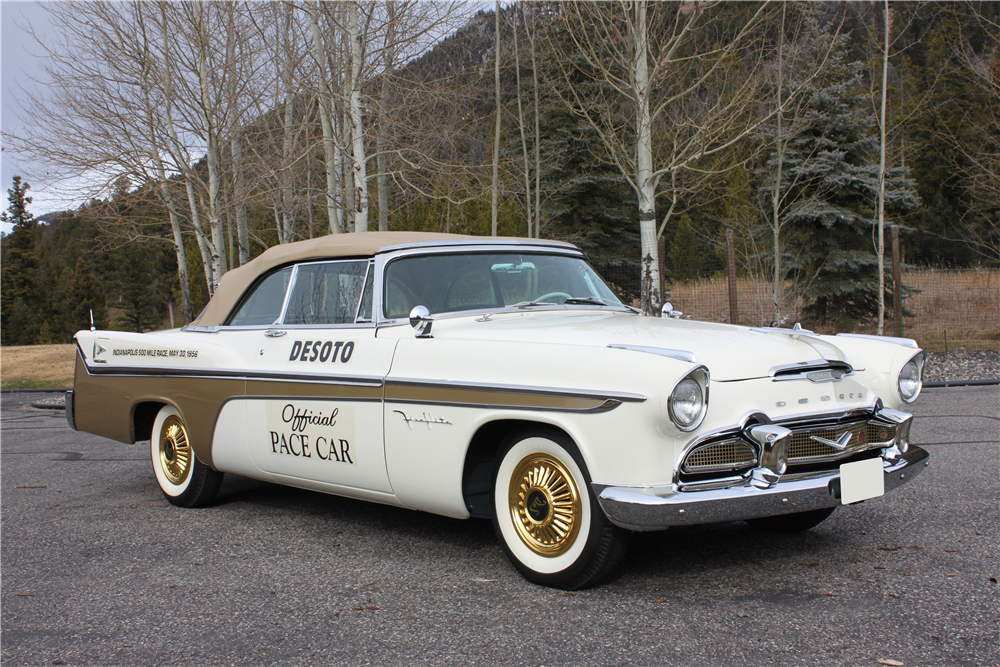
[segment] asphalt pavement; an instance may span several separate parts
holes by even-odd
[[[930,467],[912,483],[887,496],[837,510],[829,520],[805,534],[782,536],[755,531],[742,522],[637,534],[616,578],[593,589],[570,594],[529,584],[507,563],[488,522],[455,520],[227,476],[217,505],[199,510],[177,509],[166,502],[154,482],[147,443],[128,445],[69,430],[62,411],[32,408],[36,394],[6,394],[2,397],[0,579],[0,660],[5,665],[849,665],[1000,665],[998,642],[1000,543],[1000,386],[927,389],[914,407],[913,441],[931,452]]]

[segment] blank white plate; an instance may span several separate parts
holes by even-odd
[[[845,505],[884,495],[885,491],[883,467],[881,457],[867,460],[844,464],[840,466],[841,483],[841,501]]]

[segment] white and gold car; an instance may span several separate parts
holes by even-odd
[[[142,334],[107,331],[79,331],[74,391],[66,398],[71,427],[129,443],[148,440],[156,479],[170,502],[187,508],[211,503],[225,473],[460,518],[490,518],[512,564],[532,582],[569,589],[591,586],[612,570],[623,555],[631,531],[661,530],[670,526],[739,520],[770,530],[795,531],[811,528],[841,506],[877,497],[913,479],[926,466],[927,452],[908,443],[912,416],[899,410],[919,396],[924,354],[912,340],[850,335],[826,336],[799,329],[754,328],[645,316],[621,303],[573,245],[550,241],[399,232],[337,235],[275,247],[224,277],[214,298],[195,322],[179,330]]]

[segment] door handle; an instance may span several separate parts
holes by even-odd
[[[274,338],[285,336],[287,332],[278,330],[269,330],[265,332],[265,337]]]

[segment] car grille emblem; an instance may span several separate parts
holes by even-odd
[[[835,441],[817,436],[810,436],[812,440],[831,447],[839,451],[845,450],[852,438],[853,434],[849,431],[844,433]]]

